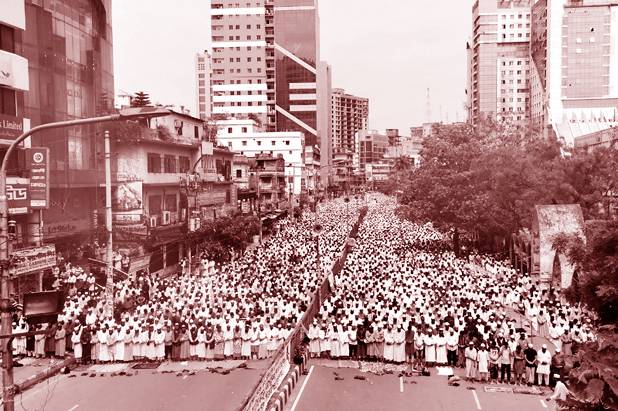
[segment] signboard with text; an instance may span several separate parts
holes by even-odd
[[[13,140],[22,134],[24,130],[23,123],[23,118],[0,114],[0,139],[8,139]]]
[[[13,266],[11,268],[12,275],[18,276],[45,269],[50,268],[56,265],[56,255],[55,244],[29,248],[18,250],[14,250],[11,254],[11,258],[13,262]]]
[[[10,215],[20,215],[28,213],[29,201],[30,197],[29,192],[29,180],[25,178],[11,177],[6,177],[6,193],[8,205],[8,210]]]
[[[49,207],[49,149],[45,147],[37,147],[25,149],[26,163],[26,167],[30,172],[30,182],[29,186],[30,192],[30,208],[34,210],[39,209],[45,209]]]

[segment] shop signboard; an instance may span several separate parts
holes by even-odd
[[[6,191],[9,213],[11,215],[22,215],[28,213],[29,201],[30,197],[29,192],[29,179],[14,177],[6,177]]]
[[[30,172],[30,209],[45,209],[49,207],[49,149],[45,147],[37,147],[25,149],[26,161],[26,167]]]
[[[50,268],[56,265],[56,252],[54,244],[11,251],[11,257],[13,264],[11,268],[12,275],[18,276],[45,269]]]
[[[23,126],[24,122],[22,117],[17,117],[1,114],[0,115],[0,139],[14,140],[15,139],[22,134],[23,134],[24,128]]]

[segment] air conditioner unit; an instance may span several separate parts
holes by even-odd
[[[150,216],[150,227],[157,227],[157,218],[156,216],[152,216],[151,218]]]
[[[162,225],[169,225],[171,222],[171,213],[168,211],[163,211],[162,217]]]
[[[177,128],[182,128],[183,125],[181,120],[174,120],[174,127]]]

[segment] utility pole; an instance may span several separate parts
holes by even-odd
[[[107,129],[104,133],[105,174],[105,199],[107,240],[106,245],[106,286],[105,290],[106,300],[106,316],[113,316],[114,294],[113,261],[113,234],[112,211],[112,198],[111,175],[111,152],[109,131]]]
[[[260,169],[259,165],[256,160],[256,167],[257,189],[257,193],[258,199],[257,204],[258,208],[259,228],[259,239],[260,245],[262,244],[263,240],[263,227],[261,211],[261,202],[260,181],[261,183],[260,176],[260,172],[259,174]]]

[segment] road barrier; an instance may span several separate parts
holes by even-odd
[[[291,364],[293,364],[305,337],[305,331],[309,326],[318,312],[325,299],[329,297],[331,292],[329,278],[325,276],[312,298],[311,302],[302,318],[290,335],[278,349],[271,359],[268,369],[260,379],[240,408],[243,411],[265,411],[270,404],[277,409],[282,409],[290,395],[285,394],[286,386],[283,382],[290,371]],[[367,213],[368,207],[362,207],[357,220],[351,229],[342,252],[332,268],[332,275],[336,276],[342,271],[349,251],[348,239],[357,237],[359,228]],[[295,368],[293,372],[302,373],[306,360],[305,354]],[[287,389],[291,391],[297,380],[292,379],[293,383]]]

